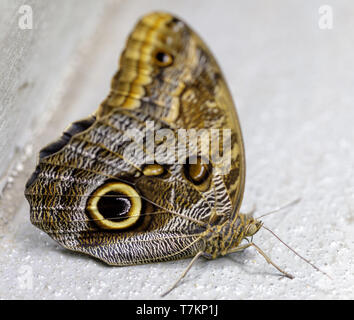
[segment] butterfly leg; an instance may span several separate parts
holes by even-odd
[[[264,252],[264,251],[259,248],[255,243],[251,242],[249,243],[232,249],[227,253],[232,253],[243,250],[251,246],[253,246],[265,259],[269,264],[273,265],[276,269],[287,277],[291,279],[292,279],[295,277],[290,274],[286,272],[283,270],[272,261]]]
[[[161,297],[163,297],[170,293],[186,275],[191,268],[192,266],[198,258],[204,254],[204,252],[203,251],[199,251],[193,258],[187,267],[182,274],[178,279],[173,285],[171,288],[161,295]]]

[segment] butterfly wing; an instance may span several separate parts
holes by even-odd
[[[241,204],[244,189],[245,175],[245,157],[241,129],[232,98],[221,71],[212,54],[202,40],[184,22],[166,13],[153,13],[142,18],[138,23],[128,39],[126,48],[121,56],[119,72],[113,77],[111,92],[98,111],[99,115],[108,114],[112,108],[140,109],[155,119],[159,119],[174,128],[199,129],[209,128],[221,129],[226,128],[231,129],[231,164],[229,173],[222,176],[230,197],[235,212],[237,212]]]
[[[212,55],[202,41],[184,22],[166,13],[152,13],[142,18],[137,24],[127,41],[126,47],[121,57],[119,70],[112,80],[111,92],[95,114],[86,119],[73,123],[60,139],[41,150],[37,168],[27,183],[25,193],[31,207],[31,221],[66,248],[92,255],[110,264],[125,265],[177,259],[193,256],[204,247],[203,236],[206,224],[219,223],[238,214],[244,187],[244,154],[241,132],[233,102],[220,70]],[[221,172],[212,155],[209,165],[201,164],[202,154],[179,130],[225,129],[230,129],[229,142],[231,147],[223,156],[228,155],[230,159],[229,171]],[[179,154],[180,146],[177,141],[185,141],[186,151],[176,162],[169,158]],[[210,145],[211,155],[219,153],[222,144]],[[168,148],[171,152],[165,164],[160,164],[157,160],[165,156]],[[150,139],[157,131],[162,140],[156,143]],[[192,154],[195,159],[195,164],[188,164]],[[197,148],[202,143],[197,140]]]

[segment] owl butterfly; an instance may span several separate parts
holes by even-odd
[[[67,249],[85,253],[112,265],[125,266],[193,257],[183,277],[199,256],[212,259],[253,246],[284,275],[292,277],[278,267],[251,241],[241,245],[242,240],[252,237],[261,227],[262,223],[250,215],[239,213],[245,182],[245,157],[242,136],[238,119],[232,99],[220,69],[212,54],[201,39],[182,21],[166,13],[153,13],[143,17],[137,24],[130,35],[120,59],[120,69],[113,77],[110,93],[94,114],[85,119],[72,123],[59,140],[50,144],[40,151],[38,164],[35,171],[27,182],[25,194],[29,202],[31,222]],[[212,135],[197,136],[197,143],[192,143],[180,132],[208,132],[212,130],[224,130],[216,144]],[[229,159],[228,170],[220,170],[224,162],[213,160],[222,151],[224,159]],[[165,162],[157,161],[167,150],[171,151]],[[211,142],[205,147],[209,154],[201,152],[203,142]],[[133,155],[126,151],[134,144]],[[186,153],[179,151],[183,141]],[[149,138],[157,131],[152,144]],[[169,161],[177,155],[181,156],[175,161]],[[126,132],[133,132],[128,139]],[[223,143],[230,147],[223,149]],[[155,138],[160,131],[160,139]]]

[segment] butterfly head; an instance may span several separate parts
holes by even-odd
[[[252,217],[250,217],[246,220],[244,232],[245,237],[250,237],[257,233],[262,226],[263,224],[262,222]]]

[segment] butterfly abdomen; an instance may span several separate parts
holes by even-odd
[[[245,238],[245,220],[242,215],[238,215],[236,219],[232,221],[228,220],[224,224],[220,225],[216,225],[211,227],[206,231],[205,240],[205,251],[206,255],[213,259],[214,259],[221,255],[226,255],[231,249],[236,247],[240,245],[241,241]]]

